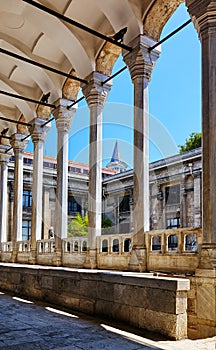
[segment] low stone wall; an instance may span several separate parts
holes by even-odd
[[[188,279],[160,277],[149,274],[92,270],[78,270],[67,268],[61,268],[0,263],[0,289],[3,291],[10,291],[22,296],[34,298],[87,313],[93,315],[97,315],[125,322],[133,326],[161,333],[173,339],[181,339],[187,337],[187,293],[190,283]]]

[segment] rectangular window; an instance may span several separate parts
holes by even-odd
[[[29,220],[23,220],[22,225],[22,239],[25,240],[30,240],[31,234],[31,221]]]
[[[180,185],[178,184],[179,185],[170,186],[165,188],[165,200],[167,205],[172,205],[179,204],[180,202]]]
[[[23,193],[23,207],[32,207],[32,192],[29,190],[24,190]]]
[[[81,206],[78,204],[73,196],[68,196],[68,212],[74,212],[72,213],[81,212]]]
[[[166,221],[167,225],[166,226],[167,229],[178,228],[180,227],[180,218],[174,218],[172,219],[167,219]]]

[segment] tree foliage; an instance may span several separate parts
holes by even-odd
[[[179,153],[181,154],[187,151],[188,151],[201,147],[202,137],[202,133],[192,132],[186,140],[184,145],[179,145]]]
[[[68,226],[68,237],[74,237],[83,236],[87,236],[88,232],[88,216],[82,217],[83,216],[79,213],[77,213],[75,218],[71,220],[71,221]]]
[[[80,213],[77,213],[75,218],[71,220],[71,221],[68,226],[68,237],[72,237],[87,236],[88,232],[88,215],[87,215],[83,217],[82,216]],[[112,223],[110,219],[106,217],[103,217],[102,220],[102,228],[108,228],[112,226]]]

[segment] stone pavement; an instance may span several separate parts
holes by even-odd
[[[216,337],[203,340],[195,340],[169,341],[158,335],[136,331],[130,327],[126,329],[123,325],[111,323],[109,321],[91,317],[78,313],[66,312],[45,303],[37,303],[11,295],[0,293],[0,350],[35,350],[40,349],[47,350],[51,349],[56,350],[86,350],[90,349],[103,350],[169,350],[173,349],[178,350],[216,350]]]

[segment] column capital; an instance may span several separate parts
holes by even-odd
[[[43,127],[41,126],[44,124],[44,120],[39,118],[35,118],[30,122],[31,124],[31,126],[29,128],[29,132],[30,132],[33,143],[36,143],[40,142],[44,143],[45,139],[50,128],[50,125],[48,124]]]
[[[25,135],[17,133],[12,135],[11,136],[11,146],[13,147],[14,153],[23,153],[25,150],[27,146],[29,141],[27,139],[23,141],[23,139],[25,136]]]
[[[212,0],[186,0],[186,4],[188,8],[189,14],[191,15],[194,25],[201,37],[202,38],[204,33],[208,30],[212,30],[216,31],[216,1]]]
[[[103,109],[105,103],[112,85],[110,81],[107,83],[103,85],[102,84],[108,77],[105,75],[101,73],[97,72],[92,72],[88,77],[87,75],[86,80],[90,82],[86,85],[82,85],[82,90],[88,104],[89,108],[93,106],[99,107]]]
[[[156,42],[148,37],[143,35],[140,35],[128,44],[134,49],[130,52],[123,50],[123,58],[130,72],[131,78],[133,82],[137,78],[146,78],[150,82],[152,71],[161,51],[160,46],[150,52],[149,53],[149,48],[153,46]]]
[[[11,157],[12,152],[11,151],[11,150],[6,153],[5,153],[10,147],[8,145],[4,145],[0,144],[0,165],[5,164],[7,164],[9,161]]]
[[[69,106],[74,102],[66,99],[60,99],[55,102],[55,103],[58,107],[54,110],[53,114],[56,122],[56,126],[59,131],[62,131],[69,132],[71,125],[72,120],[75,113],[77,109],[77,105],[72,106],[74,107],[69,108]]]

